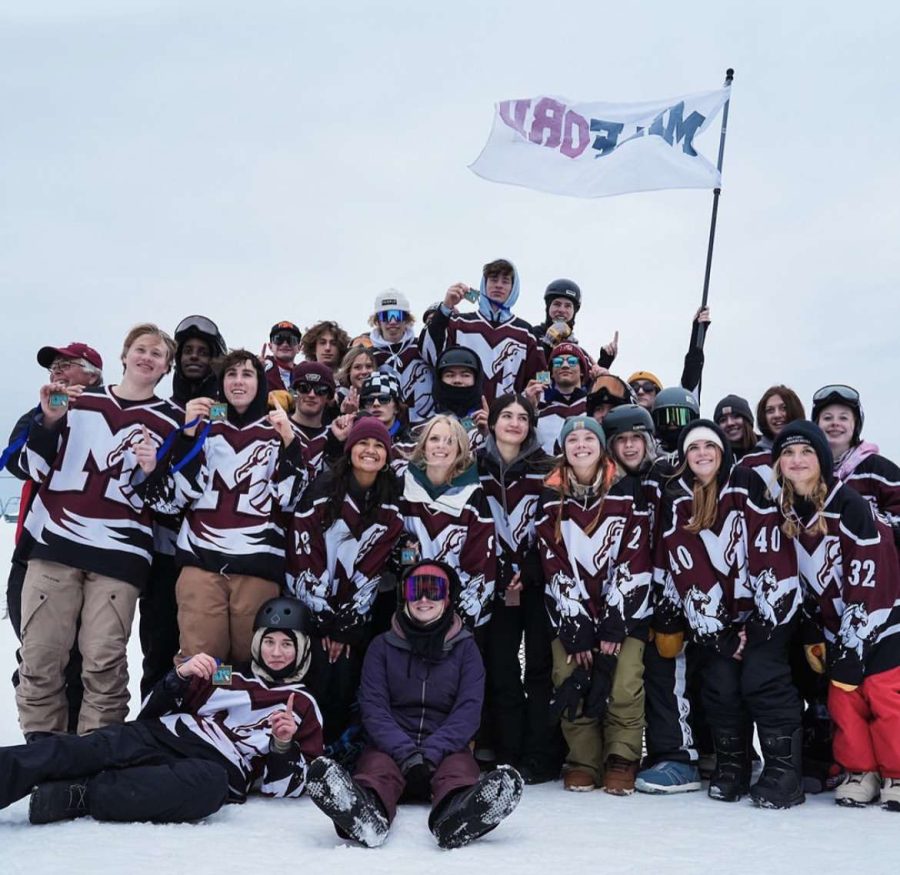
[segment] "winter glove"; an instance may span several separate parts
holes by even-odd
[[[679,655],[684,644],[684,636],[683,632],[671,633],[665,633],[657,631],[654,634],[654,641],[658,652],[661,657],[669,659],[673,659]]]
[[[567,720],[572,721],[576,719],[579,706],[590,685],[590,676],[586,669],[579,666],[573,672],[560,686],[554,689],[549,705],[549,710],[551,722],[557,723],[565,712]]]
[[[399,580],[403,580],[407,569],[418,560],[420,553],[418,540],[408,533],[404,532],[398,536],[387,562],[387,569]],[[411,553],[409,551],[414,551],[415,557],[410,563]]]
[[[431,780],[435,771],[433,764],[426,760],[420,754],[416,754],[406,760],[401,768],[406,784],[404,792],[405,798],[420,801],[431,801]]]
[[[811,669],[818,674],[825,674],[826,666],[825,662],[826,654],[825,642],[811,644],[804,644],[804,650],[806,659]]]
[[[590,687],[584,699],[583,717],[595,719],[601,719],[606,712],[613,681],[617,660],[615,656],[599,653],[595,653],[590,679]]]
[[[847,693],[851,693],[857,689],[859,685],[844,683],[836,680],[832,680],[831,682],[833,686]]]
[[[286,390],[271,390],[268,394],[268,400],[267,405],[269,409],[273,409],[277,406],[282,407],[290,415],[294,410],[294,400],[290,391]]]

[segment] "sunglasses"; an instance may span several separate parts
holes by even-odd
[[[389,394],[377,394],[373,395],[368,395],[361,398],[361,403],[363,407],[369,407],[377,403],[382,406],[386,405],[394,400],[393,396]]]
[[[445,601],[449,592],[449,582],[446,578],[433,575],[411,575],[405,579],[403,586],[404,600],[410,602],[414,602],[424,598],[430,601]]]
[[[818,403],[827,399],[832,396],[836,396],[853,404],[859,405],[860,401],[859,393],[851,387],[843,384],[832,384],[821,388],[813,395],[813,404]]]
[[[57,359],[51,363],[48,369],[51,373],[55,371],[65,371],[74,367],[85,367],[85,361],[78,359]]]
[[[633,391],[637,394],[655,394],[659,391],[657,386],[650,382],[635,381],[637,382],[630,384]]]
[[[326,385],[313,385],[309,383],[301,382],[294,385],[294,390],[299,394],[308,394],[313,393],[319,397],[327,397],[332,394],[332,390]]]
[[[573,355],[562,355],[560,356],[556,356],[551,359],[551,366],[554,368],[559,368],[564,366],[575,367],[580,365],[579,359]]]
[[[270,340],[276,345],[285,344],[298,344],[301,340],[292,333],[278,333],[273,335]]]
[[[376,313],[376,320],[382,323],[396,322],[398,323],[406,321],[409,317],[409,313],[400,309],[389,309]]]

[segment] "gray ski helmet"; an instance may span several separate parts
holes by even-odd
[[[259,608],[254,621],[254,629],[271,629],[285,631],[296,631],[307,635],[311,625],[311,619],[309,609],[299,600],[288,597],[277,597],[267,601]]]
[[[665,388],[657,394],[652,411],[652,418],[658,433],[674,427],[682,428],[689,423],[699,418],[700,414],[699,405],[693,394],[681,386]]]
[[[864,413],[858,391],[849,386],[841,384],[830,384],[821,388],[814,393],[810,420],[817,424],[822,411],[826,407],[832,404],[838,404],[850,408],[854,415],[855,423],[850,446],[854,446],[859,443],[864,420]]]
[[[581,292],[580,288],[574,281],[563,278],[552,281],[547,287],[544,294],[545,305],[548,307],[552,300],[558,298],[565,298],[573,302],[575,313],[577,313],[581,305]]]
[[[210,318],[200,315],[194,315],[183,318],[176,327],[173,336],[179,349],[184,341],[193,337],[204,340],[209,343],[212,357],[220,357],[227,354],[227,345],[216,324]]]
[[[615,407],[609,411],[603,419],[602,425],[609,446],[615,437],[627,432],[647,433],[653,435],[655,428],[653,419],[649,411],[637,404],[626,404]]]
[[[446,348],[439,356],[437,360],[435,370],[438,375],[444,370],[450,367],[462,367],[472,370],[476,375],[482,372],[481,362],[477,354],[472,350],[466,347],[460,346],[452,346]]]

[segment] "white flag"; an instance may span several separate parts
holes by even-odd
[[[485,179],[528,187],[552,193],[593,198],[632,192],[672,188],[714,188],[722,185],[717,167],[696,151],[695,138],[709,126],[730,96],[730,87],[659,101],[625,104],[597,102],[576,104],[563,98],[544,96],[528,99],[504,101],[497,104],[492,128],[487,144],[469,169]]]

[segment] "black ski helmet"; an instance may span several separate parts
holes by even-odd
[[[552,281],[547,287],[544,294],[545,304],[547,308],[553,299],[560,298],[564,298],[573,302],[575,313],[577,313],[581,305],[581,292],[580,288],[574,281],[563,278]]]
[[[858,391],[849,386],[841,384],[830,384],[821,388],[814,393],[811,415],[811,420],[818,425],[819,416],[824,408],[833,404],[837,404],[850,408],[854,415],[855,424],[851,441],[851,447],[859,443],[864,420],[864,413]]]
[[[438,357],[435,369],[438,374],[450,367],[463,367],[472,370],[476,375],[482,373],[482,368],[480,360],[475,352],[469,348],[461,346],[452,346],[446,348]]]
[[[655,430],[653,419],[649,411],[640,405],[634,404],[623,404],[610,410],[603,419],[602,426],[607,439],[607,445],[611,444],[612,440],[617,436],[627,432],[647,433],[652,436]]]
[[[311,624],[310,612],[306,605],[297,599],[288,597],[277,597],[267,601],[259,608],[254,621],[254,629],[271,629],[283,631],[295,631],[308,634]]]
[[[681,428],[700,417],[699,405],[693,394],[681,386],[665,388],[657,394],[652,411],[652,418],[658,434],[675,427]]]

